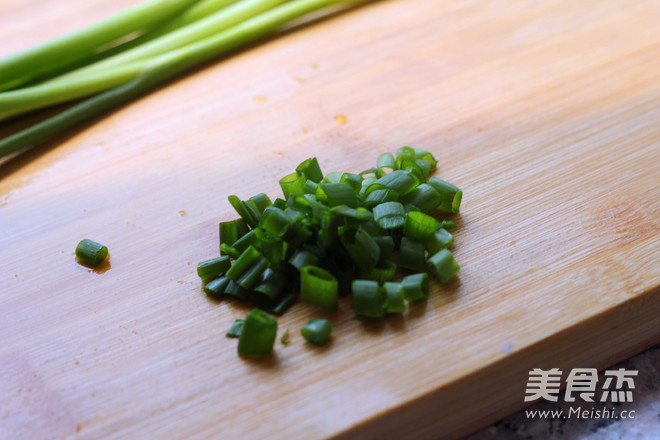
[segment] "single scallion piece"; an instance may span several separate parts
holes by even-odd
[[[427,269],[442,283],[446,283],[457,274],[461,269],[453,257],[452,253],[447,249],[442,249],[430,257],[427,262]]]
[[[289,338],[289,331],[287,328],[282,335],[280,339],[280,342],[284,345],[286,346],[290,344],[291,342]]]
[[[446,212],[455,213],[459,211],[462,199],[462,191],[457,187],[450,183],[436,177],[431,177],[429,180],[429,184],[442,196],[442,200],[438,207],[438,209]]]
[[[383,316],[385,309],[385,302],[378,282],[370,280],[356,280],[352,282],[353,300],[352,307],[357,315],[374,318],[379,318]]]
[[[258,358],[268,356],[272,351],[276,337],[277,329],[277,321],[274,317],[259,309],[253,309],[246,317],[239,337],[238,346],[238,354],[243,357],[252,358]]]
[[[296,167],[296,172],[305,176],[309,180],[317,184],[323,179],[323,175],[320,167],[315,156],[304,161]]]
[[[386,303],[385,311],[388,313],[404,313],[406,309],[404,299],[405,297],[403,284],[399,283],[386,282],[383,286],[383,289],[385,293]]]
[[[450,248],[452,245],[454,240],[454,236],[445,229],[441,227],[437,230],[425,240],[424,245],[426,249],[431,255],[436,253],[440,250],[444,248]]]
[[[412,240],[422,243],[439,228],[439,222],[434,218],[419,211],[409,211],[405,217],[404,230],[404,235]]]
[[[377,160],[377,177],[382,177],[397,169],[396,161],[392,153],[387,152],[380,155]]]
[[[246,320],[241,320],[239,319],[234,321],[234,322],[229,329],[226,334],[226,337],[233,338],[239,338],[240,335],[242,331],[245,321]]]
[[[312,318],[301,328],[301,334],[305,340],[316,345],[324,345],[328,340],[333,330],[332,324],[326,319],[316,318]]]
[[[425,248],[423,244],[411,240],[406,237],[402,237],[400,245],[400,263],[401,267],[418,272],[422,272],[425,270],[426,260]]]
[[[300,270],[300,292],[302,300],[314,306],[327,310],[337,310],[338,306],[338,286],[337,279],[329,272],[319,267],[311,265],[307,265]]]
[[[105,246],[89,239],[83,239],[78,244],[75,250],[75,254],[78,259],[83,262],[93,266],[97,266],[105,260],[108,254],[108,248]]]
[[[198,263],[197,269],[197,273],[200,278],[204,280],[217,277],[223,274],[230,268],[231,264],[230,258],[227,256],[223,256]]]
[[[233,281],[225,276],[220,276],[222,277],[216,278],[204,285],[203,289],[205,293],[214,298],[218,299],[222,297],[225,293],[229,285]]]
[[[426,299],[429,293],[429,284],[428,275],[425,273],[417,273],[419,274],[408,275],[402,279],[401,284],[403,286],[405,299],[410,302]]]

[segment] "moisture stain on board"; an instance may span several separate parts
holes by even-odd
[[[338,114],[334,116],[334,118],[335,122],[340,125],[343,125],[347,123],[347,118],[345,115],[341,114]]]

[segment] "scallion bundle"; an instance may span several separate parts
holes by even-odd
[[[95,25],[21,52],[0,59],[0,121],[54,105],[75,101],[80,101],[50,118],[0,140],[0,158],[11,155],[97,117],[136,98],[184,72],[275,32],[308,15],[335,5],[347,5],[362,2],[367,0],[148,0]]]
[[[233,194],[228,198],[240,218],[219,223],[221,257],[200,263],[200,276],[204,281],[216,276],[204,289],[214,297],[230,296],[250,302],[263,311],[279,315],[299,299],[321,309],[337,310],[339,297],[352,295],[354,312],[359,316],[374,318],[406,312],[406,302],[423,300],[429,296],[429,273],[441,283],[450,281],[460,269],[449,249],[455,240],[450,232],[456,225],[453,221],[437,220],[439,216],[458,213],[463,192],[454,185],[429,175],[436,169],[437,161],[430,152],[403,146],[396,154],[386,153],[380,156],[375,167],[358,174],[333,172],[324,176],[316,158],[310,158],[299,165],[295,172],[279,180],[285,198],[271,199],[262,193],[243,200]]]

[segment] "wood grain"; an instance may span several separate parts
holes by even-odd
[[[0,438],[373,438],[457,438],[523,407],[524,388],[530,368],[606,367],[660,341],[660,4],[656,1],[495,1],[395,0],[378,2],[271,41],[200,70],[83,129],[0,166]],[[249,309],[241,303],[207,300],[194,270],[197,262],[217,254],[217,223],[234,217],[226,195],[279,194],[278,179],[313,154],[325,170],[362,170],[373,165],[378,154],[404,145],[432,150],[440,160],[439,176],[457,184],[465,193],[453,251],[462,268],[459,278],[445,286],[434,284],[429,302],[412,306],[405,316],[374,323],[354,318],[346,301],[330,317],[336,329],[331,346],[320,349],[305,344],[298,332],[304,321],[320,313],[300,303],[280,319],[280,332],[290,329],[292,343],[261,363],[238,359],[234,341],[223,338],[227,327]],[[95,21],[136,1],[78,0],[0,2],[0,54],[8,53]],[[95,272],[74,262],[74,246],[84,236],[109,245],[111,256],[108,266]]]

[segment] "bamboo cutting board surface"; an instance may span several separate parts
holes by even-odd
[[[270,41],[193,73],[105,118],[0,167],[0,438],[226,438],[456,438],[522,408],[527,372],[532,368],[606,367],[660,341],[660,4],[656,1],[497,1],[391,0],[368,5]],[[380,153],[407,145],[431,150],[439,160],[438,176],[464,189],[453,252],[462,269],[457,279],[446,285],[433,284],[430,300],[379,324],[355,319],[347,301],[330,318],[336,327],[330,346],[311,348],[298,334],[303,322],[320,313],[299,303],[279,320],[279,335],[289,328],[292,343],[286,347],[277,342],[274,356],[262,361],[244,361],[236,355],[236,342],[223,336],[228,326],[250,309],[236,302],[207,300],[194,270],[197,262],[217,255],[217,223],[235,218],[226,196],[280,195],[277,181],[305,158],[316,155],[324,171],[359,171],[371,167]],[[1,1],[0,6],[0,54],[7,54],[93,22],[135,3],[130,0]],[[97,272],[79,265],[72,256],[76,244],[84,236],[109,245],[110,263]]]

